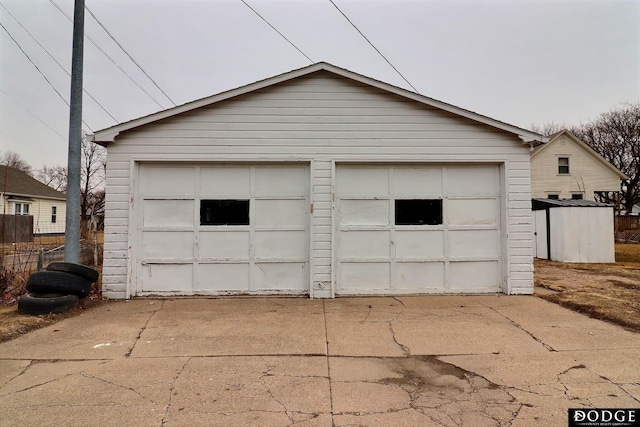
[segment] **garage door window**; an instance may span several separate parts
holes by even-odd
[[[249,200],[201,200],[200,205],[200,225],[227,226],[238,226],[250,224],[249,211]]]
[[[412,199],[410,200],[395,200],[395,225],[442,225],[442,200],[438,199]]]

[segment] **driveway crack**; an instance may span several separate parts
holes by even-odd
[[[545,349],[551,352],[557,352],[554,348],[547,344],[530,332],[523,327],[517,322],[512,319],[506,315],[497,310],[493,307],[483,304],[483,306],[488,308],[506,319],[519,329],[524,332],[537,342],[542,345]]]
[[[163,299],[159,308],[153,312],[139,332],[133,344],[129,350],[125,355],[126,358],[130,357],[134,349],[138,343],[141,337],[141,336],[146,329],[152,318],[160,311],[161,311],[164,305],[165,301]]]
[[[397,320],[404,315],[406,308],[404,302],[397,297],[392,298],[397,301],[401,304],[403,308],[401,312],[395,317],[388,321],[391,334],[394,341],[397,345],[401,348],[405,355],[407,357],[411,356],[411,352],[409,347],[399,342],[397,339],[395,331],[393,327],[393,322]]]
[[[165,425],[170,420],[169,413],[172,403],[176,382],[183,372],[185,368],[192,358],[190,356],[185,362],[177,373],[172,382],[171,386],[169,390],[169,400],[166,407],[161,423],[161,427]]]
[[[133,388],[123,385],[112,382],[105,379],[88,374],[84,372],[80,372],[80,376],[87,378],[94,379],[101,382],[112,385],[116,387],[131,391],[143,399],[155,404],[156,402],[144,396]]]

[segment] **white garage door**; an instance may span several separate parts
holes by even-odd
[[[502,287],[501,258],[502,249],[500,185],[500,168],[496,165],[404,166],[337,165],[336,173],[337,219],[336,292],[340,294],[363,294],[449,292],[500,292]]]
[[[144,164],[140,170],[138,233],[139,246],[137,284],[138,294],[184,294],[269,293],[307,293],[309,288],[309,243],[308,239],[309,207],[309,168],[303,165],[188,165]]]

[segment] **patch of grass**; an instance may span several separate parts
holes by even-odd
[[[616,244],[615,253],[616,263],[631,263],[638,264],[638,268],[640,268],[640,244],[627,243],[623,244]]]
[[[566,290],[552,294],[543,294],[538,297],[558,304],[562,306],[585,314],[593,318],[609,321],[640,332],[640,301],[638,298],[639,290],[630,290],[623,288],[613,289],[613,287],[598,291],[593,289],[586,291]]]
[[[540,293],[539,297],[598,319],[609,321],[640,332],[640,244],[616,244],[616,264],[589,264],[565,263],[542,260],[535,260],[535,285],[555,291],[555,293]]]

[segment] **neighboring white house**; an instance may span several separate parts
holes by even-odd
[[[582,199],[595,201],[594,192],[619,192],[622,179],[629,179],[623,173],[583,142],[566,129],[549,137],[549,142],[536,146],[531,155],[531,189],[533,198],[568,199]]]
[[[546,140],[543,136],[328,64],[320,63],[98,131],[93,140],[107,147],[105,242],[103,273],[103,294],[114,299],[145,295],[304,294],[328,299],[336,295],[435,293],[488,293],[529,294],[533,292],[533,242],[530,179],[530,144]]]
[[[34,220],[34,235],[57,234],[64,234],[65,230],[66,202],[65,194],[55,190],[18,169],[0,165],[0,213],[8,215],[32,215]]]

